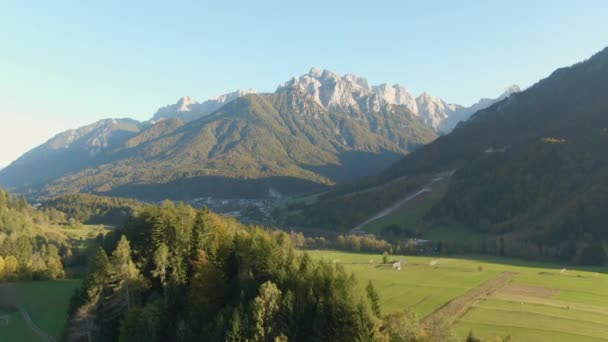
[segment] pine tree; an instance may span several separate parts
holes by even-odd
[[[123,235],[119,241],[110,259],[109,275],[107,283],[107,290],[104,289],[105,296],[102,305],[101,315],[102,317],[102,331],[104,335],[102,339],[107,340],[117,340],[119,333],[119,323],[122,319],[125,313],[129,311],[135,304],[134,299],[138,291],[144,287],[138,269],[132,260],[130,244],[127,238]]]
[[[130,309],[132,300],[132,292],[130,288],[139,277],[139,271],[136,266],[132,261],[130,244],[127,238],[123,234],[111,258],[111,273],[113,284],[112,286],[115,292],[120,292],[124,289],[124,303],[126,306],[127,310]]]
[[[69,334],[70,338],[75,340],[82,339],[92,340],[92,336],[99,330],[99,323],[103,314],[102,309],[102,294],[109,275],[109,260],[103,248],[99,247],[89,263],[90,267],[89,271],[84,281],[81,289],[72,297],[71,308],[72,315]]]
[[[206,227],[206,218],[208,214],[207,208],[203,208],[197,212],[193,228],[192,229],[192,235],[190,240],[190,244],[189,257],[191,261],[196,260],[199,254],[199,251],[202,247],[202,243],[203,235],[205,231]]]
[[[169,266],[169,251],[167,246],[163,242],[154,253],[154,258],[155,268],[152,272],[153,276],[159,278],[160,281],[163,287],[163,294],[164,292],[165,302],[167,299],[167,288],[168,284],[167,277],[167,269]]]
[[[376,290],[371,281],[370,280],[368,284],[366,287],[366,291],[368,299],[370,300],[371,306],[372,311],[377,318],[381,318],[381,313],[379,301],[379,296]]]
[[[269,281],[260,286],[259,291],[259,295],[254,299],[253,308],[254,336],[256,341],[272,341],[273,336],[278,336],[280,332],[275,331],[276,319],[275,319],[278,312],[282,294],[275,284]]]
[[[226,337],[226,342],[239,342],[244,340],[242,333],[242,324],[241,317],[239,309],[235,308],[233,311],[233,314],[230,329]]]

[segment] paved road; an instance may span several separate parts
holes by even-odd
[[[426,192],[431,192],[433,184],[444,179],[452,176],[455,170],[450,170],[439,174],[434,178],[425,186],[413,193],[407,195],[389,207],[384,209],[370,218],[351,229],[350,233],[365,233],[362,228],[368,224],[376,220],[386,216],[390,214],[398,209],[406,203]]]
[[[48,342],[56,342],[55,338],[49,335],[37,326],[31,319],[31,318],[25,309],[19,307],[19,311],[21,315],[25,322],[31,330],[35,332],[43,341]]]

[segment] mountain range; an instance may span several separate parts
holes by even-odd
[[[350,74],[342,76],[330,71],[313,68],[309,73],[285,82],[273,93],[258,93],[253,90],[241,90],[202,102],[184,96],[175,104],[160,108],[149,121],[141,122],[130,119],[105,119],[83,127],[61,133],[27,153],[0,172],[0,184],[33,197],[47,197],[66,193],[85,192],[151,199],[173,198],[184,199],[207,196],[220,197],[264,197],[272,189],[286,195],[314,191],[338,183],[352,180],[378,172],[403,156],[432,141],[480,108],[491,105],[518,90],[517,86],[510,88],[496,100],[484,99],[470,107],[448,104],[440,98],[424,93],[415,99],[404,87],[397,85],[370,86],[366,79]]]
[[[361,112],[377,111],[384,107],[392,105],[403,105],[412,113],[420,117],[423,122],[441,134],[449,133],[460,121],[466,121],[470,115],[481,109],[485,108],[513,94],[521,91],[517,85],[510,86],[499,96],[495,99],[483,98],[474,104],[468,107],[456,104],[449,104],[441,98],[425,92],[415,97],[404,87],[398,84],[390,85],[386,83],[371,87],[366,79],[352,74],[348,74],[341,76],[334,72],[314,67],[306,74],[293,78],[277,89],[297,88],[312,96],[316,103],[326,109],[349,108]],[[179,118],[185,121],[190,121],[200,118],[217,110],[227,103],[249,94],[259,94],[254,89],[234,91],[202,102],[197,101],[188,96],[181,98],[177,103],[160,108],[152,117],[151,122],[157,122],[164,119]],[[365,103],[365,99],[373,99],[371,103]]]

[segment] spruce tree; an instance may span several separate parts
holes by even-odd
[[[377,318],[381,318],[381,313],[379,301],[379,296],[376,290],[371,281],[370,280],[368,284],[366,287],[366,291],[368,299],[370,300],[371,306],[372,311]]]

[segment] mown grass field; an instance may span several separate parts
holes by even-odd
[[[3,284],[1,291],[8,291],[9,295],[14,297],[14,302],[23,307],[29,314],[33,322],[40,328],[50,335],[60,340],[63,334],[68,318],[67,312],[70,298],[75,290],[80,284],[82,280],[76,279],[65,279],[61,280],[22,282]],[[39,339],[26,325],[17,311],[6,311],[10,316],[8,326],[0,326],[0,341],[37,341]]]
[[[343,264],[347,271],[354,273],[362,287],[371,280],[379,293],[384,313],[411,307],[422,319],[450,301],[503,272],[517,272],[508,285],[478,300],[461,316],[455,322],[455,329],[460,336],[465,337],[471,328],[478,337],[486,338],[510,336],[516,341],[608,341],[608,269],[582,268],[563,271],[561,266],[541,263],[534,263],[502,258],[438,258],[405,256],[392,258],[407,260],[406,266],[400,271],[394,270],[391,265],[381,265],[382,256],[377,254],[360,254],[331,251],[308,251],[313,258]]]

